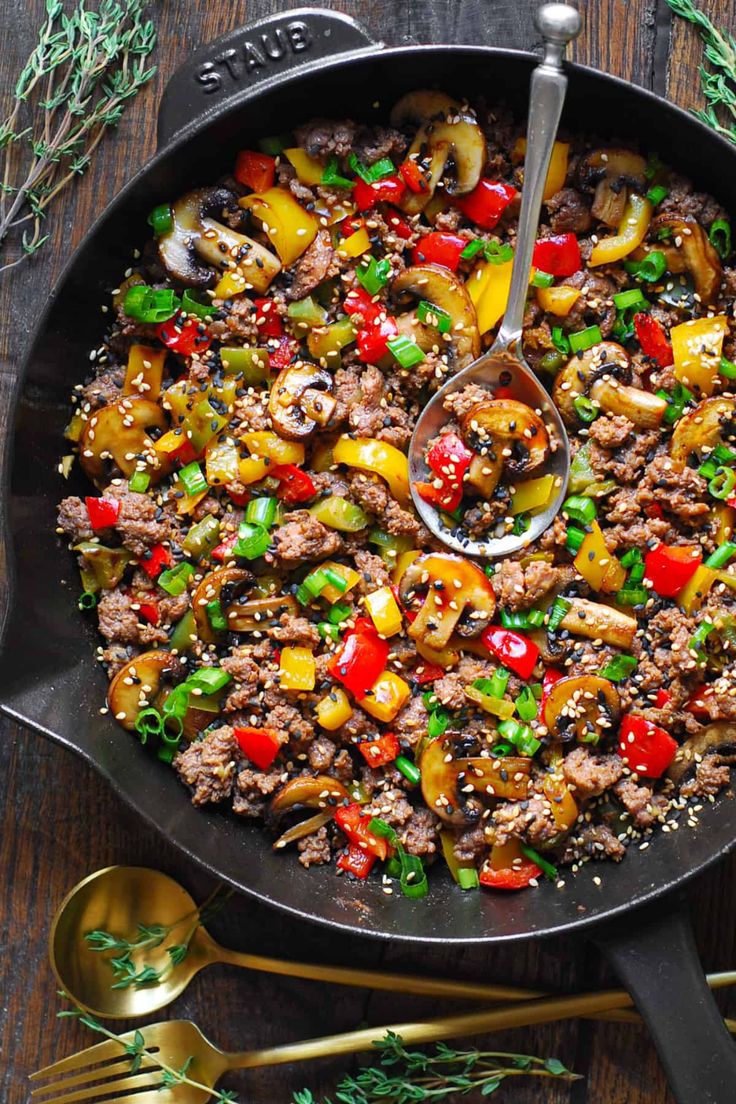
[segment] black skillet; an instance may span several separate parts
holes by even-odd
[[[565,890],[546,885],[533,892],[505,895],[459,893],[441,871],[432,877],[430,899],[417,902],[384,895],[376,882],[357,887],[325,867],[306,871],[289,857],[275,855],[259,829],[221,813],[195,810],[173,772],[153,760],[108,716],[99,716],[107,679],[94,661],[97,634],[76,610],[78,583],[72,559],[54,535],[56,502],[64,494],[82,490],[82,482],[66,487],[56,471],[71,387],[85,375],[87,351],[99,342],[104,319],[97,310],[130,262],[132,246],[147,238],[146,215],[153,206],[229,169],[234,153],[260,135],[281,132],[316,114],[383,120],[392,101],[411,88],[434,85],[457,95],[503,97],[524,113],[533,57],[520,52],[468,46],[379,47],[352,19],[328,11],[298,10],[251,24],[200,49],[173,77],[164,94],[159,115],[159,153],[113,201],[70,260],[40,320],[26,365],[17,407],[13,457],[4,455],[3,504],[13,541],[12,611],[4,611],[5,647],[0,683],[0,706],[6,714],[85,757],[145,819],[193,859],[240,890],[311,921],[366,935],[418,942],[504,942],[583,929],[604,948],[651,1028],[677,1100],[686,1104],[732,1104],[736,1097],[736,1053],[705,982],[688,923],[673,892],[733,848],[734,836],[726,797],[704,810],[699,828],[658,835],[645,852],[633,847],[624,862],[567,876]],[[685,113],[648,92],[601,73],[572,65],[564,126],[638,140],[727,204],[736,181],[736,150]]]

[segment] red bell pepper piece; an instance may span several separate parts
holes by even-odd
[[[157,603],[153,601],[139,601],[139,611],[142,617],[151,625],[159,625],[159,611]]]
[[[642,312],[635,315],[633,321],[636,335],[644,355],[656,361],[660,367],[666,367],[673,364],[674,360],[672,346],[661,324],[649,314]]]
[[[363,698],[385,668],[390,648],[388,641],[380,638],[370,620],[366,618],[359,618],[344,638],[340,649],[331,660],[328,666],[328,671],[331,676],[339,681],[359,700]]]
[[[536,241],[533,254],[533,267],[556,277],[568,277],[580,270],[582,266],[582,261],[578,239],[574,233],[564,233]]]
[[[275,158],[266,154],[249,150],[245,150],[238,153],[234,172],[235,179],[243,185],[259,193],[271,188],[274,184],[275,174]]]
[[[201,353],[207,350],[211,344],[211,340],[202,321],[195,319],[185,319],[180,311],[172,318],[157,325],[157,335],[164,345],[174,352],[183,356],[190,356],[195,353]]]
[[[356,181],[352,194],[358,210],[363,211],[367,210],[382,202],[396,204],[400,203],[406,192],[407,188],[403,179],[396,175],[390,175],[370,184],[360,180]]]
[[[447,672],[440,666],[428,663],[423,663],[421,672],[417,671],[414,674],[414,680],[420,685],[424,685],[442,678]]]
[[[661,543],[655,549],[648,551],[645,557],[645,578],[651,582],[655,591],[662,597],[675,597],[692,577],[702,561],[702,555],[699,546],[669,546]]]
[[[142,557],[139,562],[140,566],[150,578],[155,578],[160,574],[164,567],[170,567],[172,563],[172,559],[170,550],[160,543],[153,546],[150,550],[150,555]]]
[[[384,312],[385,308],[381,303],[374,301],[373,297],[362,287],[358,287],[349,291],[345,297],[343,307],[346,313],[351,317],[356,314],[360,314],[365,322],[371,322],[376,320],[380,314]]]
[[[711,714],[706,705],[706,698],[712,694],[712,688],[706,684],[702,684],[693,693],[684,707],[685,711],[700,719],[707,720],[711,719]]]
[[[504,666],[508,667],[523,679],[528,679],[531,675],[539,657],[539,648],[535,643],[523,635],[513,631],[491,625],[482,633],[481,640],[490,651]]]
[[[542,693],[540,703],[540,711],[550,693],[552,688],[565,674],[556,668],[548,667],[545,671],[542,682]]]
[[[277,731],[271,728],[243,727],[233,727],[234,735],[243,754],[261,770],[266,770],[271,766],[281,747]]]
[[[432,446],[427,453],[427,465],[442,483],[441,488],[432,483],[419,482],[415,484],[418,493],[427,501],[441,509],[453,513],[459,506],[463,496],[463,480],[474,455],[455,432],[444,433]]]
[[[300,346],[297,340],[288,336],[282,336],[279,341],[279,345],[277,349],[269,349],[269,359],[270,367],[273,371],[278,372],[289,365],[299,351]]]
[[[227,536],[223,541],[213,548],[210,557],[218,562],[223,562],[232,556],[232,550],[238,539],[237,532]]]
[[[388,227],[400,239],[407,240],[411,238],[415,232],[410,223],[394,208],[388,207],[385,212],[385,216]]]
[[[516,866],[496,870],[488,866],[484,866],[479,873],[480,884],[488,888],[503,890],[518,890],[528,887],[531,881],[541,875],[542,871],[532,860],[526,859]]]
[[[647,516],[651,518],[655,518],[660,520],[664,518],[664,509],[657,503],[651,503],[644,506],[644,511]]]
[[[399,167],[399,174],[411,192],[418,194],[425,193],[429,186],[426,174],[422,172],[419,166],[415,160],[411,158],[407,158]]]
[[[423,499],[438,509],[453,515],[460,505],[463,496],[461,488],[451,489],[444,487],[438,488],[432,483],[416,481],[414,485],[417,492]]]
[[[663,688],[657,690],[654,702],[655,708],[662,709],[672,700],[671,694]]]
[[[375,364],[388,353],[388,341],[399,333],[395,319],[388,315],[385,319],[377,320],[365,326],[358,332],[356,340],[359,358],[363,363]]]
[[[120,504],[118,500],[101,497],[95,497],[89,496],[84,499],[91,527],[95,531],[115,526],[120,510]]]
[[[376,856],[365,851],[360,847],[351,844],[346,851],[339,856],[337,863],[338,868],[354,875],[356,878],[363,879],[367,878],[376,860]]]
[[[377,739],[360,743],[358,747],[369,766],[375,767],[384,765],[395,760],[400,753],[399,739],[391,732],[380,735]]]
[[[506,209],[518,193],[515,188],[502,182],[485,179],[480,180],[475,189],[466,196],[456,200],[455,204],[465,215],[469,219],[482,229],[491,230],[497,225]]]
[[[253,301],[256,308],[255,322],[260,336],[280,338],[283,334],[283,320],[277,312],[275,300],[267,298],[257,298]]]
[[[251,499],[252,495],[250,489],[246,488],[241,491],[237,491],[233,489],[232,485],[226,485],[226,490],[230,498],[235,505],[246,506]]]
[[[363,815],[359,804],[353,803],[346,806],[338,806],[334,818],[336,823],[346,836],[351,844],[359,847],[364,851],[382,860],[387,858],[389,845],[385,837],[375,835],[369,828],[371,817],[367,815]]]
[[[298,503],[306,501],[314,497],[317,493],[316,488],[309,474],[293,464],[284,464],[269,468],[269,475],[277,478],[281,482],[276,495],[282,500],[291,503]]]
[[[454,271],[459,267],[461,253],[467,245],[467,240],[456,234],[440,231],[433,231],[423,237],[412,251],[412,264],[434,263]]]
[[[624,762],[635,772],[646,777],[657,778],[665,772],[673,760],[678,746],[676,741],[662,728],[654,724],[641,715],[632,713],[624,716],[620,727],[618,751]]]

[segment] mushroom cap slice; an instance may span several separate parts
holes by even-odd
[[[274,382],[269,395],[269,411],[274,427],[281,437],[291,440],[305,440],[320,426],[326,425],[335,410],[336,400],[331,393],[334,382],[331,372],[310,363],[301,361],[282,370]]]
[[[576,738],[582,742],[596,742],[610,733],[617,722],[620,714],[620,698],[615,686],[608,680],[599,676],[586,675],[561,678],[551,688],[545,702],[543,713],[544,722],[552,737],[566,741]]]
[[[408,629],[409,635],[419,643],[436,652],[445,649],[454,633],[470,638],[478,637],[491,622],[496,604],[495,594],[489,580],[480,568],[462,557],[448,553],[431,553],[418,556],[407,568],[398,584],[402,604],[416,607],[416,600],[425,591],[420,610]]]
[[[467,758],[454,758],[452,741],[439,738],[426,743],[420,757],[422,795],[427,806],[446,823],[459,825],[471,823],[479,818],[479,810],[476,803],[469,810],[466,806],[469,785],[480,796],[510,800],[522,800],[528,795],[532,759],[524,757],[505,757],[501,759],[480,756]]]
[[[557,376],[553,389],[552,398],[562,417],[569,425],[576,426],[580,421],[573,402],[579,397],[589,395],[594,382],[604,377],[610,377],[620,382],[628,382],[631,372],[629,355],[619,343],[604,341],[592,346],[580,354],[573,355]],[[610,390],[600,390],[599,395],[603,398],[607,398]]]
[[[594,199],[591,210],[594,217],[612,228],[617,228],[621,221],[626,203],[628,186],[641,193],[645,183],[646,161],[642,156],[628,149],[622,148],[602,148],[592,152],[580,160],[578,176],[583,185],[591,185],[597,181]]]
[[[674,246],[669,246],[666,253],[669,271],[676,273],[686,270],[692,274],[696,292],[702,305],[708,305],[717,297],[723,278],[723,270],[719,255],[700,223],[691,215],[661,214],[652,221],[650,232],[655,238],[661,230],[670,230],[674,240]],[[661,242],[647,247],[647,251],[662,250]]]
[[[461,430],[464,439],[475,451],[487,448],[492,462],[500,456],[506,470],[513,475],[528,474],[537,469],[546,461],[550,451],[549,434],[541,417],[527,404],[511,399],[490,399],[474,406],[462,419]]]
[[[141,711],[155,702],[161,690],[164,680],[178,677],[182,670],[180,661],[168,651],[156,650],[143,653],[133,658],[118,671],[109,686],[107,700],[111,712],[120,725],[130,731],[134,730],[136,721]]]
[[[623,649],[630,649],[638,627],[637,619],[620,610],[608,605],[577,597],[568,598],[570,605],[561,622],[560,628],[573,634],[595,640],[600,639],[605,643]]]
[[[701,401],[696,407],[680,418],[675,427],[670,444],[670,454],[675,465],[681,470],[688,466],[692,457],[699,458],[705,449],[711,450],[719,444],[733,444],[736,439],[736,400],[728,397],[710,397]]]
[[[346,788],[338,779],[323,775],[311,776],[302,776],[287,782],[276,794],[270,804],[269,813],[275,817],[289,810],[299,807],[313,808],[326,810],[334,807],[350,797]]]
[[[690,737],[679,747],[667,772],[667,777],[679,785],[689,771],[695,767],[697,762],[696,757],[702,758],[705,754],[726,751],[733,752],[736,748],[736,724],[728,721],[711,723],[701,729],[698,733]]]
[[[140,460],[144,461],[152,483],[156,483],[168,472],[170,465],[165,456],[157,452],[148,431],[154,429],[164,432],[167,427],[167,418],[161,406],[147,399],[129,396],[107,405],[95,412],[85,424],[79,441],[80,462],[85,473],[102,490],[109,484],[113,465],[128,478],[138,468]]]
[[[219,635],[212,629],[206,610],[207,603],[219,600],[228,623],[231,610],[237,610],[238,606],[232,604],[239,595],[253,585],[253,576],[250,571],[232,566],[218,569],[206,575],[192,595],[192,605],[198,637],[204,643],[214,643]]]
[[[622,415],[641,428],[659,428],[667,406],[667,400],[642,389],[608,380],[600,379],[594,382],[590,389],[590,397],[601,409],[613,414]]]
[[[273,623],[284,613],[295,615],[299,612],[298,604],[292,595],[273,594],[269,596],[251,598],[246,600],[237,599],[229,606],[225,615],[228,621],[228,630],[235,632],[251,632],[255,630],[261,630]]]
[[[442,347],[453,353],[453,363],[460,370],[479,358],[481,345],[476,312],[465,286],[453,272],[439,265],[428,263],[407,268],[395,278],[391,286],[391,294],[397,301],[406,296],[428,301],[451,316],[450,341],[443,343]]]

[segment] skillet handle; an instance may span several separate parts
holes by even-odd
[[[159,150],[190,127],[201,122],[227,102],[240,98],[256,87],[259,91],[279,81],[285,75],[304,66],[317,66],[320,60],[327,60],[338,54],[358,54],[381,47],[359,23],[348,16],[336,11],[299,8],[254,21],[221,36],[195,51],[174,73],[166,85],[159,106],[157,133]]]
[[[598,932],[593,937],[631,994],[652,1035],[677,1104],[733,1104],[736,1084],[736,1046],[727,1029],[707,983],[699,957],[685,899],[668,897],[663,903],[622,918]]]

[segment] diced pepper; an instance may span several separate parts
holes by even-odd
[[[411,192],[418,194],[425,193],[429,186],[427,178],[413,158],[407,158],[399,167],[399,174]]]
[[[490,858],[479,872],[479,883],[487,888],[502,890],[518,890],[528,887],[531,881],[537,879],[542,873],[541,869],[523,854],[518,840],[512,840],[507,845],[493,845]]]
[[[466,287],[476,310],[479,331],[482,335],[494,327],[505,312],[509,295],[513,262],[509,261],[498,265],[488,262],[483,262],[474,269],[466,282]]]
[[[255,322],[260,338],[276,337],[280,338],[283,334],[283,321],[277,311],[276,301],[269,298],[261,297],[254,299],[255,313]]]
[[[307,501],[316,495],[316,488],[309,474],[293,464],[285,464],[271,467],[268,474],[278,479],[280,484],[277,494],[282,501],[290,503],[299,503]]]
[[[287,441],[272,431],[248,431],[240,438],[250,451],[251,457],[240,458],[237,449],[233,446],[236,455],[237,473],[234,478],[247,485],[261,480],[269,474],[274,466],[289,464],[300,465],[304,463],[305,455],[304,446],[297,442]],[[223,482],[234,481],[232,478]]]
[[[202,353],[209,348],[211,341],[204,324],[200,321],[193,319],[187,319],[179,312],[173,318],[161,323],[157,327],[157,335],[164,345],[176,353],[183,356],[191,356],[195,353]]]
[[[408,240],[414,235],[414,229],[406,219],[393,207],[387,207],[385,210],[385,219],[390,230],[399,238],[403,240]]]
[[[376,856],[351,843],[346,852],[341,853],[337,861],[337,868],[354,875],[358,879],[366,879],[376,860]]]
[[[411,502],[409,483],[407,456],[394,446],[374,438],[352,438],[343,434],[334,446],[333,455],[334,462],[377,474],[386,481],[394,498],[404,507]]]
[[[369,826],[372,818],[362,813],[360,804],[354,802],[346,806],[342,805],[337,808],[334,819],[338,826],[348,839],[350,843],[361,848],[364,852],[382,860],[387,858],[389,846],[387,839],[374,833]]]
[[[140,558],[139,563],[141,567],[150,578],[157,578],[163,568],[171,566],[172,559],[170,550],[159,542],[150,549],[150,554]]]
[[[677,743],[665,730],[638,714],[629,713],[623,717],[620,728],[618,751],[624,762],[632,770],[645,777],[658,778],[666,771],[672,762],[678,747]]]
[[[555,668],[549,667],[545,669],[545,671],[542,682],[542,694],[540,702],[540,709],[543,709],[545,701],[555,683],[565,676],[561,671]]]
[[[673,347],[668,339],[662,326],[657,320],[647,313],[637,313],[634,317],[634,329],[644,355],[656,361],[660,367],[667,367],[673,363]]]
[[[328,694],[319,701],[315,708],[316,717],[319,725],[327,731],[335,731],[348,721],[354,712],[347,695],[341,687],[333,687]]]
[[[400,746],[397,737],[391,732],[381,734],[379,738],[358,744],[358,748],[370,767],[379,767],[395,760],[400,753]]]
[[[655,708],[661,709],[672,700],[671,695],[666,689],[659,688],[656,693],[654,703]]]
[[[616,557],[607,547],[604,535],[597,521],[593,519],[590,523],[582,543],[574,559],[575,568],[594,590],[609,593],[614,593],[621,589],[626,579],[626,572]]]
[[[728,319],[724,314],[716,316],[690,320],[673,327],[670,331],[674,361],[674,372],[676,377],[685,387],[698,390],[702,395],[711,395],[718,376],[724,338],[729,330]]]
[[[553,146],[552,154],[543,192],[543,198],[545,202],[563,188],[567,174],[569,151],[569,143],[556,141]],[[526,137],[520,137],[516,141],[512,150],[511,159],[514,164],[519,164],[524,161],[526,153]]]
[[[578,804],[570,791],[564,778],[555,773],[545,775],[542,784],[542,789],[549,802],[552,817],[559,832],[567,832],[571,829],[577,819],[579,811]]]
[[[305,150],[298,147],[284,149],[283,153],[294,168],[300,182],[311,187],[321,184],[324,171],[324,165],[319,159],[309,156]]]
[[[443,678],[446,672],[442,667],[429,663],[424,663],[417,670],[414,675],[415,681],[420,685],[424,685],[437,680]]]
[[[285,647],[281,650],[279,676],[279,684],[282,689],[304,691],[310,691],[314,689],[316,678],[316,670],[314,656],[309,648],[300,646]]]
[[[287,266],[293,264],[305,251],[316,236],[319,226],[318,218],[304,209],[290,192],[278,187],[272,187],[263,192],[250,195],[239,200],[240,206],[251,210],[254,216],[261,221],[269,241],[275,248],[283,264]]]
[[[502,664],[512,670],[523,679],[527,679],[531,676],[539,656],[539,648],[532,640],[511,630],[491,626],[483,632],[481,639],[483,643]]]
[[[542,309],[559,317],[566,317],[581,295],[581,290],[564,285],[536,289],[537,301]]]
[[[387,641],[379,637],[372,622],[364,618],[359,618],[346,636],[341,647],[329,663],[328,671],[331,676],[339,681],[361,702],[384,670],[390,647]]]
[[[339,359],[341,350],[356,341],[357,331],[349,317],[343,317],[326,326],[313,329],[307,337],[307,343],[311,356],[329,368],[339,366]]]
[[[547,506],[555,490],[555,478],[552,474],[531,479],[521,483],[516,483],[511,498],[511,514],[515,515],[540,510]]]
[[[281,745],[278,732],[270,728],[262,728],[234,726],[233,731],[236,739],[243,754],[261,770],[267,770],[272,764],[278,754]]]
[[[578,239],[574,233],[564,233],[536,241],[533,254],[533,264],[536,269],[561,278],[571,276],[582,268],[582,261]]]
[[[134,344],[130,346],[123,389],[123,395],[140,395],[154,402],[160,397],[164,364],[166,359],[166,350],[139,344]]]
[[[154,601],[138,601],[140,615],[151,625],[159,625],[159,613],[158,604]]]
[[[365,363],[375,364],[388,354],[388,342],[399,333],[395,319],[391,315],[383,318],[370,322],[358,331],[356,339],[359,359]]]
[[[214,297],[225,300],[234,298],[245,293],[249,286],[249,283],[244,273],[236,270],[231,270],[223,273],[214,288]]]
[[[628,197],[620,224],[616,235],[599,240],[594,246],[588,261],[589,267],[613,263],[622,259],[639,246],[645,238],[651,221],[652,205],[650,201],[632,192]]]
[[[245,150],[238,153],[233,176],[238,182],[256,192],[263,192],[273,187],[275,176],[275,158],[266,154],[249,150]]]
[[[402,614],[390,586],[384,586],[372,592],[366,596],[365,605],[367,611],[373,622],[377,632],[385,637],[389,637],[401,631],[403,624]]]
[[[702,561],[701,547],[693,545],[671,546],[662,544],[647,552],[645,558],[645,578],[651,582],[655,591],[662,597],[675,597],[693,577]]]
[[[91,527],[95,531],[106,529],[115,525],[120,511],[120,502],[116,500],[102,497],[88,497],[84,499]]]
[[[482,229],[491,230],[497,225],[506,209],[518,193],[515,188],[510,185],[497,181],[493,181],[483,178],[469,194],[455,201],[456,205],[463,213],[469,219]]]
[[[340,239],[337,245],[337,251],[340,256],[347,259],[355,259],[370,251],[372,245],[371,240],[365,225],[362,225],[349,234]]]
[[[439,231],[433,231],[422,237],[412,252],[412,260],[413,264],[433,263],[454,271],[458,268],[462,252],[468,243],[466,239],[454,233]]]
[[[681,609],[689,615],[696,612],[700,609],[712,586],[721,573],[700,563],[688,581],[677,594],[677,602]]]
[[[407,190],[406,184],[400,176],[392,175],[371,183],[360,180],[356,181],[355,187],[353,191],[353,198],[360,211],[368,210],[382,202],[386,202],[396,205],[400,204]]]
[[[366,528],[370,521],[369,517],[359,505],[339,495],[330,495],[325,498],[321,499],[310,508],[310,513],[324,524],[339,531],[348,532],[356,532]]]
[[[338,602],[361,581],[362,576],[350,566],[332,561],[324,561],[321,565],[322,571],[336,574],[342,578],[344,585],[339,587],[329,583],[322,589],[320,597],[331,603]]]

